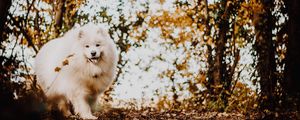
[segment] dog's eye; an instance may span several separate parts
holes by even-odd
[[[85,45],[86,48],[89,48],[89,45]]]
[[[96,44],[96,47],[99,47],[100,45],[101,44]]]

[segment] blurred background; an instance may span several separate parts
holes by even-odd
[[[16,114],[38,117],[45,109],[45,98],[43,92],[36,83],[36,78],[32,69],[35,56],[43,44],[55,38],[60,37],[70,29],[89,23],[103,24],[109,31],[110,36],[118,46],[119,57],[117,77],[112,87],[106,91],[101,100],[102,106],[113,108],[142,109],[150,107],[160,111],[173,110],[195,110],[202,111],[235,112],[245,115],[258,112],[267,117],[278,117],[284,113],[296,111],[296,118],[300,119],[299,109],[300,87],[300,77],[298,70],[300,66],[300,36],[300,26],[299,1],[295,0],[155,0],[151,1],[135,0],[30,0],[1,0],[0,5],[0,60],[1,64],[0,85],[0,105],[1,117]]]

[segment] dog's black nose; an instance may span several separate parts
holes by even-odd
[[[96,54],[95,50],[94,52],[93,50],[91,53],[92,56],[95,56]]]

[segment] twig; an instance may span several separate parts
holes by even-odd
[[[19,28],[21,32],[24,36],[26,39],[28,43],[28,46],[31,46],[35,52],[36,54],[38,51],[36,47],[35,47],[30,36],[28,35],[28,31],[25,29],[19,24],[20,22],[15,19],[12,15],[13,14],[8,13],[9,18],[10,17],[14,24],[15,25]]]
[[[22,53],[22,59],[24,64],[25,70],[28,76],[30,76],[30,77],[29,77],[32,82],[33,80],[33,78],[31,77],[26,63],[25,60],[24,47],[25,46],[21,45]]]
[[[242,71],[245,69],[246,65],[245,64],[239,73],[238,71],[238,74],[236,78],[237,78],[234,83],[234,85],[231,90],[230,92],[232,95],[234,88],[235,90],[236,85],[238,81],[238,79]]]
[[[36,0],[33,0],[31,4],[29,5],[25,19],[26,20],[27,20],[31,9],[35,1]],[[27,4],[29,4],[29,1],[27,0]],[[26,25],[25,24],[25,26],[26,26]]]

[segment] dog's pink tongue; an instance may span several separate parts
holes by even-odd
[[[95,63],[97,62],[97,59],[92,59],[92,62]]]

